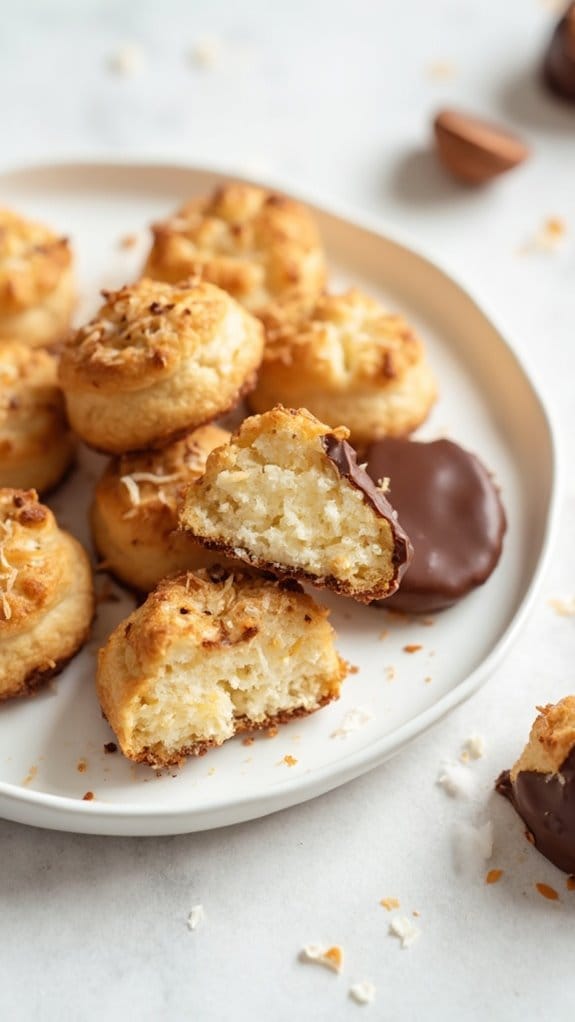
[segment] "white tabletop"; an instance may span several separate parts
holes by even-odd
[[[575,617],[561,617],[547,601],[575,595],[575,473],[575,343],[575,111],[545,97],[537,81],[539,58],[556,15],[545,2],[465,0],[293,0],[288,4],[223,0],[122,0],[23,0],[3,10],[0,36],[1,162],[5,166],[63,156],[124,155],[224,164],[258,176],[287,176],[315,194],[352,203],[454,267],[504,324],[550,400],[563,442],[566,480],[559,540],[538,601],[519,641],[485,689],[390,763],[320,799],[261,821],[201,835],[154,839],[93,838],[40,831],[0,821],[2,951],[0,955],[0,1016],[5,1020],[124,1019],[347,1020],[360,1014],[379,1019],[571,1019],[574,992],[572,927],[575,899],[561,874],[526,843],[521,824],[493,790],[494,777],[517,758],[538,705],[574,691]],[[428,148],[432,112],[445,104],[460,105],[508,123],[532,142],[533,159],[489,189],[471,192],[448,181]],[[452,799],[435,784],[442,759],[457,759],[462,743],[474,732],[485,737],[485,755],[469,767],[476,785],[469,798]],[[457,825],[493,820],[493,858],[458,873],[453,856]],[[299,949],[310,942],[342,945],[346,959],[341,976],[297,961]],[[378,902],[394,896],[422,934],[409,950],[387,932],[391,915]],[[569,233],[557,249],[525,248],[549,217],[562,218]],[[362,1008],[348,997],[351,984],[364,978],[376,984],[375,1002]],[[205,923],[193,932],[185,925],[191,908],[200,902],[206,911]],[[552,903],[536,892],[535,882],[551,884],[561,897]],[[504,870],[498,884],[485,885],[487,868]],[[135,72],[121,75],[109,65],[117,57]]]

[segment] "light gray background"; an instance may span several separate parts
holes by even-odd
[[[0,1018],[10,1020],[100,1019],[111,1016],[145,1020],[352,1019],[360,1015],[380,1019],[567,1019],[572,1017],[574,893],[566,891],[565,878],[527,845],[509,808],[491,793],[492,780],[520,751],[537,705],[572,691],[575,618],[558,617],[546,600],[575,593],[574,478],[575,111],[548,99],[537,84],[538,61],[556,15],[539,0],[369,0],[288,3],[161,0],[134,3],[88,0],[4,0],[0,5],[0,164],[8,167],[45,157],[125,154],[224,163],[258,175],[287,175],[327,200],[349,201],[451,265],[503,322],[553,404],[564,448],[566,484],[559,541],[539,601],[518,644],[483,692],[386,766],[314,802],[254,823],[202,835],[157,839],[105,839],[47,833],[0,821]],[[530,163],[485,192],[462,189],[445,178],[428,150],[430,117],[443,104],[461,105],[506,121],[529,139],[535,152]],[[455,824],[489,816],[495,824],[494,866],[506,871],[498,885],[485,886],[482,869],[465,876],[454,871],[452,848]],[[452,801],[435,784],[441,759],[457,757],[462,742],[476,730],[487,739],[486,756],[471,768],[479,784],[475,801]],[[407,914],[418,909],[422,938],[405,951],[387,932],[390,917],[377,902],[389,894],[399,898]],[[347,955],[341,977],[296,962],[300,946],[311,941],[339,942]],[[558,252],[520,251],[550,215],[564,218],[570,233]],[[110,71],[108,61],[125,44],[142,46],[144,61],[140,74],[125,78]],[[217,68],[201,69],[188,56],[203,35],[217,36],[222,50]],[[362,1009],[347,999],[349,984],[364,977],[377,984],[376,1002]],[[207,922],[193,934],[185,926],[190,907],[200,901],[207,911]],[[533,887],[543,880],[561,892],[558,904],[545,901]],[[453,66],[450,79],[434,79],[429,68],[440,61]]]

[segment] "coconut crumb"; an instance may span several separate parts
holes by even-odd
[[[374,720],[374,714],[368,707],[358,706],[350,709],[344,716],[340,725],[332,732],[330,737],[335,738],[345,738],[350,734]]]
[[[395,936],[400,940],[402,949],[410,948],[419,938],[422,933],[409,918],[405,916],[395,917],[390,923],[389,928],[390,935]]]
[[[145,65],[145,55],[143,50],[138,44],[130,43],[122,46],[108,58],[108,67],[115,73],[123,77],[131,77],[141,72]]]
[[[84,801],[90,801],[94,800],[94,793],[91,791],[87,791],[82,797],[83,802]]]
[[[575,616],[575,595],[567,598],[552,598],[548,600],[549,605],[552,607],[559,616],[566,617]]]
[[[36,776],[38,771],[38,767],[36,765],[32,765],[29,770],[26,776],[22,782],[22,786],[27,786],[34,780]]]
[[[504,870],[495,868],[488,871],[485,877],[485,882],[488,886],[496,883],[500,880],[503,875]]]
[[[423,647],[421,644],[414,643],[403,646],[403,650],[405,653],[412,654],[420,651]]]
[[[456,69],[454,64],[445,60],[435,61],[429,64],[426,69],[426,75],[430,80],[439,82],[452,80],[456,75]]]
[[[477,734],[472,734],[463,744],[460,756],[461,762],[465,763],[471,760],[476,760],[482,757],[485,751],[485,741],[483,737]]]
[[[202,904],[198,904],[193,906],[187,920],[187,925],[189,930],[194,931],[200,927],[205,922],[206,916],[204,908]]]
[[[78,760],[76,768],[78,772],[82,773],[86,772],[88,766],[86,758],[82,758]]]
[[[119,247],[123,250],[128,250],[134,248],[137,244],[139,240],[137,234],[128,234],[121,237],[118,243]]]
[[[379,904],[387,910],[385,911],[391,911],[396,910],[400,908],[400,902],[398,898],[392,897],[387,897],[382,899],[381,899]]]
[[[273,725],[266,730],[266,737],[270,739],[272,739],[276,737],[278,733],[278,727],[274,725]]]
[[[327,968],[337,973],[341,971],[343,964],[343,951],[339,944],[325,948],[315,944],[310,944],[303,947],[298,958],[303,962],[322,965]]]
[[[441,766],[436,784],[440,787],[452,798],[469,798],[473,792],[475,784],[475,780],[473,776],[462,764],[456,763],[446,763]]]
[[[373,1003],[375,997],[376,989],[375,985],[366,979],[352,985],[349,990],[349,997],[357,1003],[361,1005]]]
[[[559,894],[554,888],[549,885],[545,883],[536,883],[535,887],[539,894],[548,900],[555,901],[559,900]]]
[[[395,680],[396,674],[396,669],[393,665],[389,665],[385,667],[385,677],[387,681],[391,682]]]
[[[293,766],[297,765],[298,761],[296,758],[289,754],[286,754],[280,762],[290,767],[294,767]]]
[[[198,39],[192,48],[189,55],[192,63],[197,66],[207,70],[213,70],[222,64],[223,50],[222,40],[218,37],[214,35],[204,35]]]

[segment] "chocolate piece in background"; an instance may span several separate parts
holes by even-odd
[[[548,87],[555,95],[575,103],[575,3],[571,3],[555,29],[547,50],[543,67],[544,79]]]
[[[438,113],[434,120],[434,133],[438,157],[446,170],[459,180],[467,184],[481,185],[523,163],[531,153],[528,146],[517,136],[501,126],[456,110],[446,109]]]
[[[388,496],[411,540],[414,548],[413,559],[405,574],[399,591],[384,602],[386,607],[410,613],[432,613],[447,608],[488,579],[499,560],[506,526],[505,514],[497,488],[488,472],[475,456],[449,440],[422,442],[387,437],[369,446],[366,451],[367,471],[376,484],[384,477],[390,478]]]
[[[504,771],[496,781],[496,790],[510,801],[516,811],[525,823],[537,849],[550,861],[560,869],[571,874],[575,873],[575,746],[555,774],[527,770],[518,772],[515,781],[511,780],[510,771]]]
[[[356,451],[350,444],[333,434],[326,434],[320,438],[325,453],[336,467],[340,475],[348,480],[362,494],[364,501],[370,505],[378,516],[388,521],[391,529],[394,545],[394,555],[393,560],[395,571],[392,592],[396,589],[412,559],[413,549],[409,537],[398,520],[398,515],[383,493],[374,483],[366,471],[358,464]]]

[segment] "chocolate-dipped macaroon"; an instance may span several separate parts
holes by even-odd
[[[414,555],[397,592],[385,601],[386,607],[412,613],[431,613],[446,609],[488,579],[500,558],[506,521],[498,490],[489,473],[475,456],[449,440],[422,442],[392,438],[388,438],[368,446],[365,456],[367,471],[376,484],[389,478],[388,496],[413,544]]]
[[[543,70],[545,82],[552,92],[563,99],[575,102],[575,3],[571,3],[555,29],[546,53]]]
[[[575,873],[575,696],[568,696],[557,703],[539,708],[540,712],[533,725],[528,742],[521,756],[510,771],[503,771],[496,783],[496,790],[508,799],[527,826],[529,838],[541,853],[560,869],[568,873]]]

